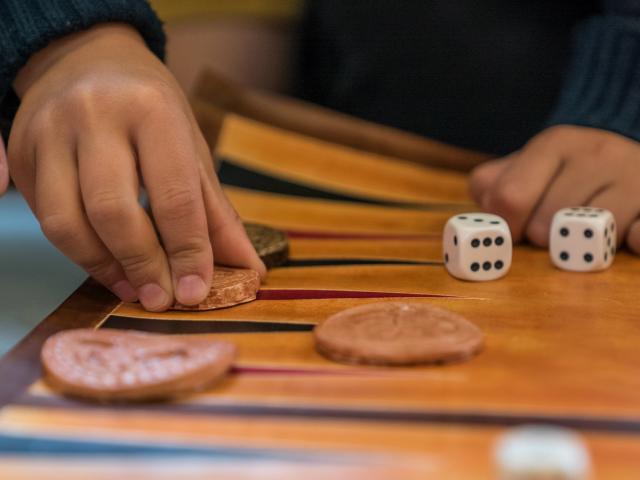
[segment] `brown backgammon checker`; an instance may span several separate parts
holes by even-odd
[[[165,399],[203,390],[222,378],[232,365],[236,354],[236,347],[231,343],[223,341],[161,335],[126,330],[104,329],[78,329],[64,331],[50,337],[42,347],[41,358],[46,382],[54,389],[62,394],[105,402],[139,401]]]
[[[363,364],[390,365],[408,365],[446,362],[467,359],[480,350],[483,344],[483,334],[477,327],[458,314],[443,309],[420,303],[394,302],[381,302],[351,308],[337,313],[329,317],[314,329],[316,349],[323,355],[338,362]]]
[[[255,270],[224,267],[215,265],[214,270],[213,279],[210,292],[207,298],[199,304],[191,306],[183,305],[179,303],[175,303],[171,308],[174,310],[190,310],[197,311],[210,310],[229,307],[255,300],[258,291],[260,286],[260,276]]]
[[[251,223],[245,223],[244,226],[248,236],[256,251],[268,269],[280,266],[286,263],[289,257],[289,244],[288,239],[285,233],[279,230],[259,224]]]

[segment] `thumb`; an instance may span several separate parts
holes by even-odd
[[[9,174],[8,163],[5,145],[1,135],[0,136],[0,196],[4,195],[8,189],[9,181]]]

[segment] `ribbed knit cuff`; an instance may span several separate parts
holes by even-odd
[[[546,125],[572,124],[609,130],[640,141],[640,19],[610,15],[591,18],[577,28],[574,38],[573,59],[558,102]]]
[[[112,22],[127,23],[138,30],[151,50],[160,58],[164,59],[165,36],[159,19],[145,0],[1,0],[0,5],[0,125],[4,135],[12,119],[16,104],[15,97],[11,91],[11,85],[17,73],[32,55],[54,40],[72,33],[86,29],[100,23]]]

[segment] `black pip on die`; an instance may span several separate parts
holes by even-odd
[[[446,268],[451,275],[461,279],[475,281],[484,281],[497,279],[505,275],[511,266],[512,254],[512,241],[510,231],[506,221],[496,215],[481,213],[465,213],[450,218],[445,226],[443,238],[443,253]]]
[[[613,214],[606,209],[587,207],[573,207],[560,210],[554,215],[550,232],[549,252],[553,264],[562,269],[574,271],[596,271],[606,269],[612,264],[616,251],[616,228]]]

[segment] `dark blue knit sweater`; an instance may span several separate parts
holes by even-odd
[[[627,0],[620,2],[609,1],[604,3],[611,4],[611,10],[604,15],[588,19],[575,30],[573,42],[573,54],[567,77],[556,106],[547,124],[574,124],[599,128],[616,132],[640,141],[640,2]]]
[[[41,49],[53,40],[103,22],[117,22],[130,24],[138,30],[152,51],[162,59],[164,55],[165,37],[160,21],[145,0],[0,0],[0,128],[6,139],[18,101],[11,88],[12,82],[20,68],[25,64],[31,55]]]
[[[611,130],[640,141],[640,0],[353,0],[308,0],[301,36],[297,86],[301,97],[340,111],[451,143],[500,155],[515,150],[547,125],[574,124]]]

